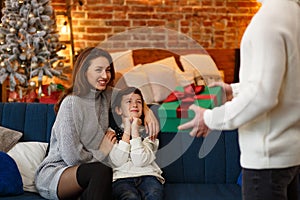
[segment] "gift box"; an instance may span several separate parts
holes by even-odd
[[[177,127],[181,124],[185,123],[189,121],[193,118],[195,114],[192,110],[188,109],[190,105],[195,104],[201,107],[209,109],[217,106],[221,105],[222,99],[222,88],[220,87],[194,86],[196,85],[192,84],[184,87],[179,86],[166,98],[158,110],[159,119],[161,128],[161,132],[178,132]],[[180,132],[187,132],[191,130],[185,130]]]
[[[40,97],[39,103],[50,104],[56,104],[61,94],[61,92],[59,91],[55,91],[57,92],[52,92],[50,96],[44,96]]]
[[[42,93],[40,98],[39,101],[41,103],[49,104],[53,104],[57,103],[58,100],[62,94],[63,90],[64,92],[64,87],[60,84],[52,84],[52,82],[49,86],[49,84],[45,85],[42,85],[41,90],[42,88]]]

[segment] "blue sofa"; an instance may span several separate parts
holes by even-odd
[[[165,199],[170,200],[194,200],[198,199],[207,200],[241,200],[241,187],[236,183],[241,170],[239,162],[239,156],[240,154],[237,139],[237,130],[232,131],[225,131],[221,133],[216,144],[208,154],[203,158],[198,158],[199,150],[203,142],[203,138],[192,138],[186,133],[160,133],[159,137],[160,141],[160,149],[157,155],[157,161],[162,166],[163,174],[166,180],[165,189]],[[33,103],[28,104],[24,103],[0,103],[0,125],[12,129],[17,130],[23,133],[22,141],[35,141],[48,142],[51,134],[51,128],[55,119],[55,114],[53,110],[53,105]],[[0,200],[32,200],[43,199],[38,194],[26,192],[22,195],[10,197],[0,197]],[[152,106],[151,108],[156,114],[158,106]]]

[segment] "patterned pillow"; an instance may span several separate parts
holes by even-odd
[[[3,127],[0,126],[0,151],[7,152],[17,143],[22,136],[22,134],[21,132],[10,129]]]

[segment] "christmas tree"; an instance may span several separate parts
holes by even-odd
[[[56,24],[54,11],[49,0],[6,0],[2,13],[0,28],[0,81],[1,85],[8,78],[10,91],[14,91],[17,85],[21,85],[23,87],[27,87],[31,78],[38,77],[38,83],[41,84],[43,76],[45,75],[52,78],[54,76],[63,77],[61,70],[63,65],[62,58],[57,53],[66,46],[59,42],[59,35],[56,29]]]

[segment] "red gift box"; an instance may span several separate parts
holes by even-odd
[[[63,90],[60,89],[56,91],[52,91],[50,85],[42,85],[42,96],[41,96],[39,101],[40,103],[53,104],[57,103],[58,100],[63,91]]]

